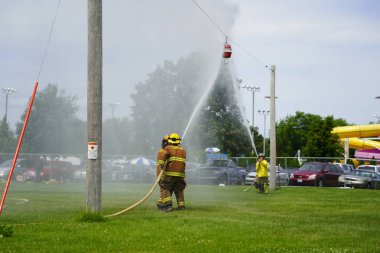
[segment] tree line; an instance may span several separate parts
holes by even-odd
[[[135,91],[132,95],[131,117],[107,119],[103,122],[103,155],[155,156],[163,136],[172,132],[182,133],[189,121],[194,109],[205,91],[205,83],[212,79],[212,71],[209,60],[200,53],[192,53],[186,58],[181,58],[176,62],[166,61],[149,74],[147,79],[136,84]],[[258,133],[258,129],[248,129],[244,122],[244,118],[239,107],[234,85],[234,79],[228,66],[221,62],[220,67],[212,87],[206,99],[197,112],[183,143],[188,151],[190,160],[202,160],[205,148],[215,146],[232,157],[253,156],[249,133],[254,130],[254,140],[258,151],[263,150],[263,136]],[[30,117],[21,152],[33,154],[85,154],[87,150],[87,132],[86,121],[77,117],[78,108],[78,99],[74,96],[70,96],[56,84],[50,84],[37,93]],[[332,127],[348,125],[344,119],[336,119],[332,116],[323,117],[316,115],[296,111],[294,115],[290,115],[276,123],[277,135],[278,156],[294,156],[297,150],[301,150],[304,156],[322,157],[333,156],[341,156],[342,150],[337,137],[331,134]],[[0,124],[0,153],[14,153],[26,113],[26,109],[13,132],[4,117]],[[268,150],[270,145],[265,145]]]

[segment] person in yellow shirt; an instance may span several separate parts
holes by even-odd
[[[261,153],[260,152],[256,165],[256,182],[258,186],[258,189],[260,193],[268,193],[269,189],[268,172],[268,163],[265,159],[265,155]]]

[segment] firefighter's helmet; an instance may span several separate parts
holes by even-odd
[[[165,135],[163,138],[162,142],[162,146],[163,148],[167,146],[168,145],[169,135]]]
[[[172,144],[177,144],[181,143],[181,139],[179,135],[180,134],[175,133],[171,133],[173,134],[170,134],[168,142]]]
[[[265,155],[263,153],[259,153],[258,158],[262,157],[265,158]]]

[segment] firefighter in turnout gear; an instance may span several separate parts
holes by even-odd
[[[168,144],[169,135],[165,135],[163,138],[161,146],[161,148],[158,152],[157,157],[157,164],[156,171],[157,177],[158,177],[161,171],[164,166],[165,162],[162,157],[162,153],[164,152],[164,148],[169,145]],[[157,206],[159,210],[163,210],[164,209],[163,202],[161,197],[162,193],[162,189],[160,186],[160,196],[157,202]]]
[[[268,193],[269,189],[268,174],[268,163],[265,159],[265,155],[261,153],[260,152],[256,165],[256,173],[257,171],[256,178],[256,182],[258,185],[258,189],[260,193]]]
[[[180,146],[181,140],[180,136],[176,133],[172,133],[169,137],[168,141],[169,145],[165,147],[161,155],[159,160],[164,161],[161,168],[165,169],[164,175],[160,180],[159,184],[161,188],[161,198],[163,203],[163,207],[162,211],[169,212],[173,210],[173,206],[172,193],[174,192],[176,196],[177,201],[178,209],[181,210],[185,209],[184,190],[186,186],[185,177],[186,155],[186,151]]]

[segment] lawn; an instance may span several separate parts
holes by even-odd
[[[13,236],[0,239],[0,252],[171,252],[380,252],[379,236],[380,226],[380,190],[301,187],[285,187],[265,195],[253,191],[243,192],[244,186],[229,186],[225,187],[200,185],[189,185],[185,192],[187,209],[183,211],[174,211],[170,213],[160,213],[155,206],[158,190],[145,202],[126,214],[108,219],[104,222],[86,223],[77,221],[85,207],[84,184],[36,184],[12,183],[3,212],[0,217],[0,225],[13,225]],[[143,197],[150,189],[151,185],[135,184],[108,183],[103,185],[102,207],[104,216],[126,208]],[[5,184],[1,184],[1,193]]]

